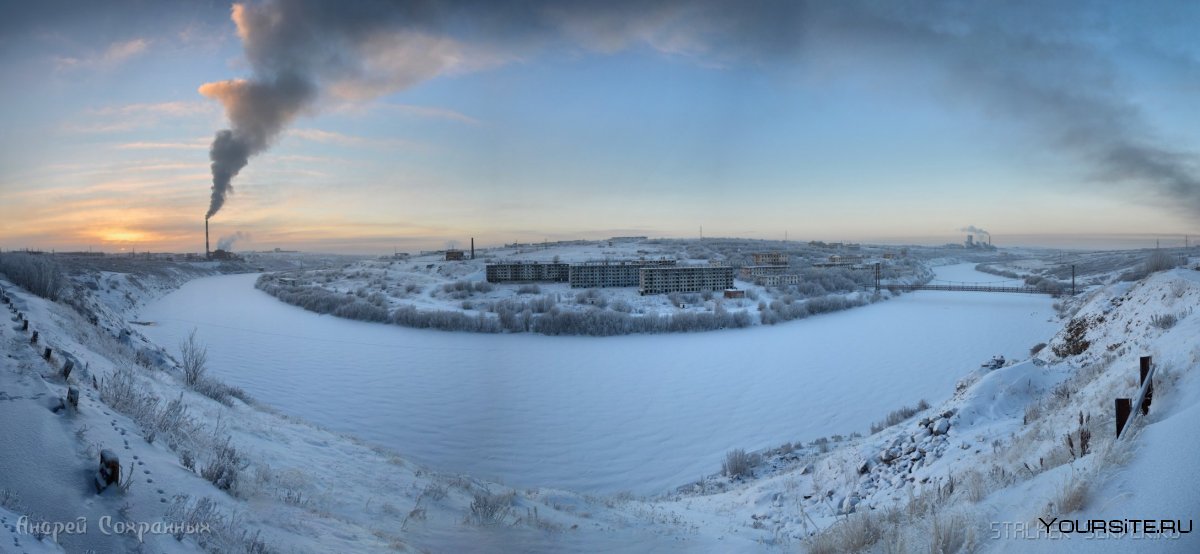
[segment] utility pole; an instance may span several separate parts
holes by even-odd
[[[1074,264],[1071,266],[1072,270],[1072,285],[1071,283],[1073,297],[1076,293],[1076,267]]]

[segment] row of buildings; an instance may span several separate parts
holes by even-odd
[[[534,282],[567,282],[574,288],[638,287],[641,294],[661,294],[675,292],[695,292],[718,291],[733,288],[734,269],[729,266],[711,265],[681,266],[674,260],[660,259],[656,260],[632,260],[587,262],[574,264],[558,262],[512,262],[488,264],[486,268],[486,280],[493,283]]]

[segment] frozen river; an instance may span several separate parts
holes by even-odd
[[[753,449],[865,430],[889,411],[924,398],[934,402],[951,395],[956,380],[995,354],[1024,358],[1033,344],[1047,340],[1056,328],[1049,296],[959,292],[917,292],[870,306],[778,325],[703,333],[595,338],[453,333],[351,321],[312,313],[283,303],[253,287],[256,274],[199,278],[143,309],[141,318],[159,323],[142,329],[151,339],[173,350],[193,327],[208,346],[210,372],[282,411],[387,447],[441,472],[463,472],[515,486],[548,486],[595,493],[658,493],[719,470],[725,452],[733,448]],[[937,268],[939,280],[994,281],[1000,278],[960,265]]]

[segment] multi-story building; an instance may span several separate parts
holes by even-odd
[[[744,279],[748,280],[757,277],[767,275],[777,275],[782,274],[788,271],[789,267],[785,265],[753,265],[751,266],[743,266],[740,270],[740,276]]]
[[[789,265],[788,256],[782,252],[768,252],[764,253],[752,253],[753,265],[757,266],[766,265]]]
[[[765,275],[760,277],[755,281],[764,286],[794,285],[802,283],[802,276],[794,274],[780,274],[776,275]]]
[[[719,291],[733,287],[734,268],[730,266],[697,265],[689,266],[644,267],[640,269],[640,294],[662,294],[676,292],[696,292]]]
[[[569,272],[569,282],[571,287],[578,288],[634,287],[640,285],[640,269],[646,267],[671,266],[675,265],[676,260],[661,259],[659,260],[635,260],[599,261],[571,264]]]
[[[465,258],[464,251],[455,249],[445,250],[444,259],[446,261],[463,261]]]
[[[514,282],[567,282],[569,278],[569,264],[557,262],[519,262],[487,264],[486,269],[486,280],[491,283]]]

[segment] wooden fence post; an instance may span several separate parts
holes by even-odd
[[[1147,415],[1151,403],[1153,392],[1153,383],[1146,384],[1147,379],[1150,371],[1152,360],[1152,356],[1141,356],[1140,361],[1139,375],[1140,373],[1139,386],[1146,386],[1146,393],[1141,405],[1142,414]]]
[[[1116,414],[1116,437],[1119,438],[1131,413],[1131,399],[1127,398],[1117,398],[1115,402]]]

